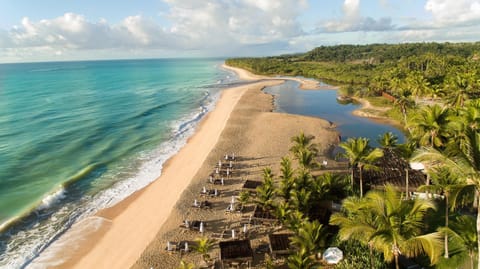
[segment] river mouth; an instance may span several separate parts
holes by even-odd
[[[372,146],[378,146],[377,140],[379,136],[386,132],[391,132],[397,136],[399,144],[405,142],[405,135],[401,130],[389,124],[384,120],[364,118],[353,115],[352,112],[360,107],[359,103],[353,102],[348,102],[338,101],[337,96],[337,91],[332,85],[332,89],[328,89],[324,84],[321,90],[303,90],[299,88],[299,83],[295,81],[287,81],[283,84],[269,87],[264,90],[267,93],[274,95],[275,111],[280,112],[310,116],[319,117],[328,121],[332,122],[340,133],[343,141],[351,137],[365,137],[370,139]]]

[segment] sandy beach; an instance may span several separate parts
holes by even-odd
[[[243,69],[231,68],[243,79],[260,80],[251,84],[224,90],[215,108],[199,125],[195,133],[180,151],[166,163],[160,177],[148,186],[111,208],[101,211],[94,216],[74,225],[64,236],[71,235],[79,239],[61,251],[62,257],[69,257],[64,260],[53,262],[51,268],[132,268],[176,268],[182,259],[198,265],[201,261],[200,255],[190,252],[181,257],[165,251],[166,241],[194,240],[200,235],[183,229],[178,226],[186,219],[202,219],[206,224],[205,236],[210,236],[239,221],[242,215],[225,215],[225,210],[231,197],[237,195],[245,179],[261,179],[260,174],[264,167],[272,167],[277,174],[280,158],[289,154],[290,138],[302,131],[316,136],[316,141],[320,146],[321,152],[326,152],[330,146],[338,142],[338,135],[329,122],[316,118],[277,113],[273,113],[273,97],[261,91],[264,87],[284,82],[279,79],[273,80],[251,74]],[[212,208],[207,210],[192,208],[193,199],[201,199],[199,193],[216,164],[226,154],[235,153],[238,157],[232,175],[223,186],[218,186],[219,196],[212,199]],[[218,256],[214,247],[212,257]],[[74,236],[82,233],[82,238]]]

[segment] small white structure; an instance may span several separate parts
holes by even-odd
[[[203,222],[200,222],[199,231],[201,233],[205,232],[204,231],[204,226]]]
[[[328,263],[326,264],[336,264],[342,260],[343,258],[343,251],[341,250],[337,247],[331,247],[327,248],[323,255],[323,259]]]

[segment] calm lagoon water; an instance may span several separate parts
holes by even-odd
[[[399,130],[392,126],[379,123],[366,118],[359,117],[352,115],[352,111],[359,108],[359,105],[351,103],[347,104],[341,104],[336,100],[337,90],[305,90],[299,89],[299,83],[294,81],[288,81],[283,84],[267,88],[265,92],[275,95],[275,102],[277,111],[288,113],[319,117],[329,121],[335,123],[342,137],[343,142],[349,137],[368,137],[373,145],[379,145],[376,141],[378,136],[386,132],[391,132],[395,134],[399,137],[399,142],[404,142],[404,134]]]

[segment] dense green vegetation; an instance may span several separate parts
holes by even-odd
[[[307,53],[277,57],[229,59],[226,64],[247,69],[258,74],[298,75],[335,81],[344,85],[343,93],[364,97],[379,96],[383,91],[391,95],[392,108],[386,115],[393,115],[405,128],[407,140],[404,144],[397,144],[397,139],[390,132],[378,138],[381,148],[376,149],[370,148],[368,139],[356,138],[340,143],[352,170],[360,171],[375,168],[375,161],[386,148],[393,149],[408,161],[423,162],[429,180],[419,190],[440,195],[430,195],[425,199],[411,198],[392,186],[386,185],[384,190],[371,190],[364,193],[362,176],[358,182],[353,182],[353,177],[330,174],[312,176],[311,169],[317,169],[315,148],[311,143],[313,137],[302,134],[292,138],[293,145],[291,150],[298,163],[298,169],[292,169],[290,160],[286,158],[282,161],[282,174],[277,178],[267,169],[264,175],[264,184],[258,189],[256,204],[276,213],[280,222],[294,233],[293,245],[297,251],[288,258],[289,268],[318,268],[320,262],[313,257],[328,245],[340,245],[347,254],[346,259],[335,268],[399,268],[399,257],[406,256],[425,267],[434,268],[480,268],[478,253],[480,242],[480,99],[480,67],[479,63],[480,43],[476,43],[446,44],[428,43],[416,44],[348,46],[319,47]],[[327,200],[338,201],[342,199],[342,210],[332,215],[319,215]],[[372,99],[381,107],[385,102]],[[470,209],[460,211],[459,207]]]
[[[362,45],[341,45],[328,47],[323,46],[303,54],[258,58],[236,58],[227,60],[226,64],[243,68],[258,74],[300,76],[315,78],[343,85],[359,96],[374,96],[386,91],[397,98],[414,97],[416,103],[421,97],[436,98],[443,98],[452,103],[462,104],[464,99],[480,97],[479,81],[480,77],[480,66],[478,61],[480,56],[480,42],[474,43],[419,43],[390,45],[384,44]]]

